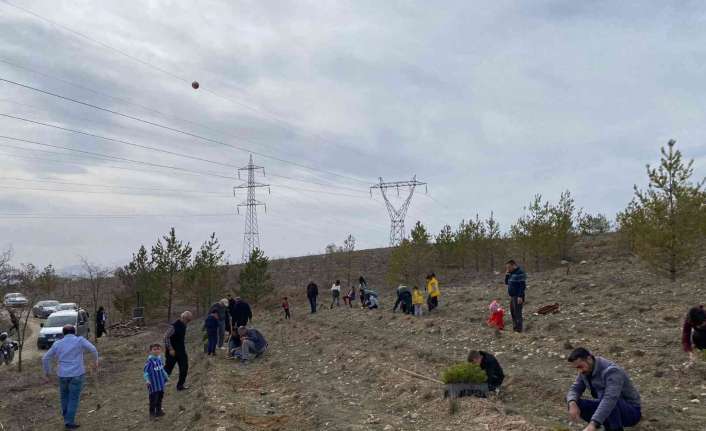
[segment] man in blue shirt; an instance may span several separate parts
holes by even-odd
[[[75,416],[78,409],[81,391],[83,386],[85,372],[83,355],[85,350],[91,352],[95,357],[95,366],[97,370],[99,363],[99,355],[97,350],[86,338],[75,336],[76,330],[73,325],[66,325],[62,328],[63,338],[55,342],[43,358],[44,381],[48,384],[51,370],[51,362],[54,358],[58,362],[56,373],[59,379],[59,384],[62,412],[66,429],[75,429],[79,427],[75,422]]]

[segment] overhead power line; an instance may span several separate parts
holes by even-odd
[[[99,96],[122,102],[122,103],[134,106],[157,115],[165,119],[177,120],[177,121],[194,125],[198,127],[210,130],[214,132],[226,135],[227,133],[202,123],[164,112],[155,108],[144,105],[122,97],[109,94],[63,78],[48,74],[26,66],[15,63],[6,59],[0,58],[0,62],[12,67],[63,83],[70,86],[92,93]]]
[[[365,198],[368,201],[368,197],[356,195],[329,191],[309,189],[300,187],[294,187],[281,184],[273,184],[278,187],[299,192],[318,193],[337,196],[361,199]],[[0,153],[0,155],[3,155],[15,158],[24,159],[43,161],[61,164],[81,166],[85,166],[85,164],[74,161],[59,160],[47,158],[25,156],[9,153]],[[107,167],[115,169],[139,172],[152,172],[139,169],[112,165],[104,165]],[[193,172],[174,172],[183,175],[207,175],[207,173]],[[71,155],[62,153],[48,151],[37,149],[33,149],[30,151],[39,151],[57,155]],[[23,150],[28,150],[30,149],[10,145],[0,144],[0,147],[5,147]],[[104,159],[100,157],[96,157],[100,160],[113,160],[111,159]],[[233,177],[229,179],[237,179],[237,177]]]
[[[42,219],[81,219],[104,218],[129,218],[152,217],[177,217],[181,218],[200,217],[233,217],[232,213],[197,214],[44,214],[22,213],[0,214],[0,218]]]
[[[209,172],[203,172],[180,167],[149,162],[133,159],[117,156],[107,155],[90,151],[83,150],[57,145],[44,143],[36,141],[2,135],[0,135],[0,139],[6,139],[41,146],[59,149],[94,156],[104,157],[108,159],[133,163],[148,166],[169,169],[197,174],[229,179],[235,179],[235,177]]]
[[[148,120],[82,101],[38,88],[0,77],[0,81],[36,92],[95,109],[138,122],[208,142],[247,152],[269,159],[288,164],[312,171],[316,171],[362,183],[368,184],[368,182],[354,177],[323,169],[310,166],[263,153],[244,147],[238,146],[183,130]]]
[[[94,187],[116,189],[130,189],[150,191],[154,191],[173,194],[178,193],[209,195],[216,195],[221,198],[232,198],[231,195],[215,192],[211,192],[192,190],[184,190],[142,187],[111,185],[106,185],[87,183],[33,179],[28,179],[12,177],[0,177],[0,180],[6,180],[30,182],[36,182],[63,185],[76,185],[90,187]],[[349,194],[302,188],[300,187],[293,187],[280,184],[274,184],[278,187],[299,192],[316,193],[320,193],[332,195],[359,199],[364,197]],[[55,189],[42,189],[34,187],[13,187],[0,185],[1,189],[22,190],[49,191],[75,193],[101,193],[96,191],[71,190]],[[113,193],[120,194],[138,196],[161,196],[160,194],[132,193]]]
[[[26,13],[62,29],[80,38],[117,53],[144,66],[171,77],[172,78],[185,83],[191,83],[193,80],[146,61],[142,59],[69,27],[41,15],[35,12],[12,3],[6,0],[0,0],[9,6]],[[291,130],[304,134],[309,135],[321,141],[326,141],[320,135],[306,131],[301,127],[280,116],[272,113],[258,106],[247,103],[221,94],[207,87],[201,87],[201,91],[203,91],[234,104],[245,108],[253,112],[256,112],[282,125]],[[355,151],[361,153],[357,149],[333,143],[335,145],[341,146],[348,150]],[[244,92],[246,91],[241,86],[230,84]]]
[[[134,147],[142,149],[166,154],[188,159],[237,169],[238,165],[226,163],[182,153],[142,144],[138,144],[127,140],[100,135],[82,130],[74,129],[26,118],[8,114],[0,113],[0,116],[19,121],[23,121],[40,126],[52,128],[70,133],[73,133]],[[343,189],[360,193],[364,193],[362,190],[338,185],[333,183],[330,185],[314,181],[295,178],[283,175],[275,174],[273,177],[325,187],[333,186],[337,189]]]

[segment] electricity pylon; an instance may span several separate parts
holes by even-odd
[[[416,174],[411,181],[383,182],[383,177],[379,177],[380,183],[370,187],[371,196],[373,189],[379,189],[384,200],[391,220],[390,241],[390,247],[398,246],[405,238],[404,220],[416,187],[424,185],[426,190],[426,183],[416,181]],[[396,189],[398,197],[400,194],[400,189],[407,189],[409,194],[398,209],[390,201],[387,195],[387,189]]]
[[[239,207],[246,207],[246,214],[244,234],[242,250],[242,261],[247,263],[253,250],[260,247],[260,242],[257,215],[257,206],[264,206],[266,211],[266,205],[256,199],[256,188],[267,187],[269,192],[269,184],[260,183],[255,181],[255,176],[257,171],[262,170],[262,175],[265,176],[264,167],[254,165],[252,155],[250,155],[249,162],[247,166],[238,169],[238,178],[241,179],[240,175],[241,171],[247,171],[247,181],[233,188],[234,196],[237,196],[237,190],[242,189],[247,189],[247,197],[245,201],[237,205],[237,211],[239,215]]]

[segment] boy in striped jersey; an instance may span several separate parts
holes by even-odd
[[[168,375],[165,370],[161,357],[161,345],[157,343],[150,345],[150,353],[144,367],[144,377],[149,393],[149,397],[150,417],[159,417],[165,414],[161,406],[164,393],[165,385],[168,379]]]

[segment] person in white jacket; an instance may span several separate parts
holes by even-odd
[[[332,302],[330,306],[330,309],[332,309],[335,303],[337,305],[336,306],[340,307],[340,299],[341,287],[340,280],[336,280],[331,289],[332,297]]]

